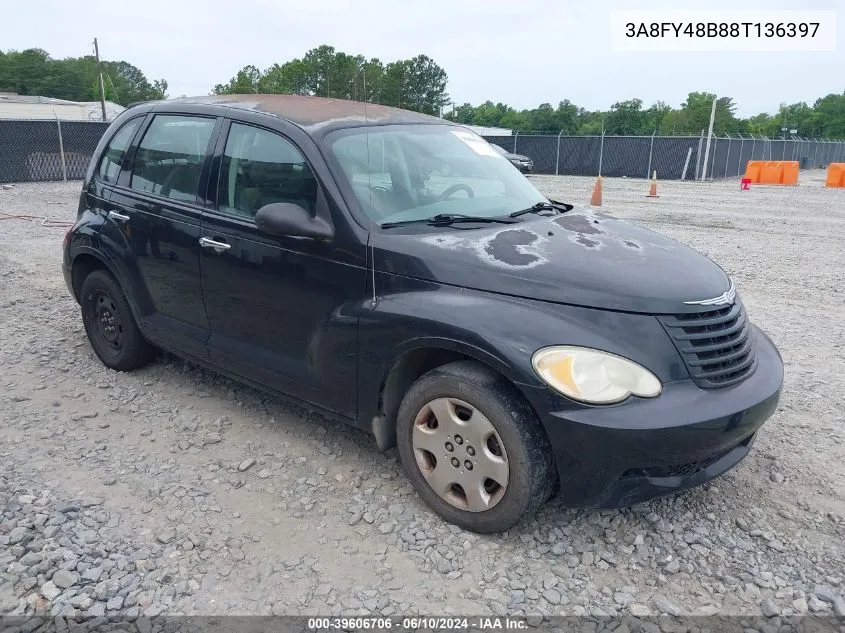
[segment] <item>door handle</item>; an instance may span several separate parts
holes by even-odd
[[[131,218],[127,215],[112,210],[108,212],[108,218],[119,221],[124,222],[128,222]]]
[[[230,249],[231,245],[227,243],[218,241],[205,237],[200,237],[199,240],[199,244],[204,248],[211,248],[218,252],[222,252]]]

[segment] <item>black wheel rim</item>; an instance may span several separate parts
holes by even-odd
[[[93,332],[102,348],[116,354],[121,351],[124,338],[123,324],[114,301],[106,292],[95,292],[91,299]]]

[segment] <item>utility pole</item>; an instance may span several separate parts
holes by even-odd
[[[100,97],[102,113],[102,120],[106,121],[107,119],[105,103],[105,95],[104,84],[101,65],[99,54],[97,38],[94,38],[94,47],[99,79]]]
[[[711,111],[708,134],[704,157],[704,163],[702,172],[701,181],[705,181],[707,172],[707,163],[710,151],[711,139],[712,139],[717,101],[718,97],[714,97]]]

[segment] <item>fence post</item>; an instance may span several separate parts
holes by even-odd
[[[601,176],[602,170],[603,153],[603,149],[605,134],[604,130],[602,130],[600,145],[600,150],[598,170],[598,176]]]
[[[731,138],[729,134],[727,134],[728,138],[728,147],[726,153],[726,161],[725,165],[724,178],[727,178],[728,165],[729,163],[730,156]]]
[[[704,131],[703,128],[699,138],[699,142],[697,152],[696,164],[694,178],[697,181],[699,178],[699,171],[701,159],[701,152],[703,141],[703,137]]]
[[[652,158],[653,152],[654,140],[656,132],[656,128],[651,136],[651,138],[648,165],[647,171],[645,177],[647,179],[649,178],[649,174],[651,174]]]
[[[738,163],[736,176],[740,175],[742,157],[744,142],[744,135],[743,137],[741,133],[740,136],[741,141],[738,159]]]
[[[714,137],[712,140],[712,153],[711,164],[709,168],[712,180],[714,176],[715,162],[718,144],[718,137]],[[706,180],[707,169],[706,160],[703,167],[702,181]],[[710,139],[708,139],[708,151],[710,144]]]
[[[692,151],[692,146],[690,146],[688,150],[688,151],[682,172],[681,179],[682,181],[685,180],[686,175],[690,160]]]
[[[555,175],[559,175],[559,163],[560,153],[561,137],[563,130],[561,129],[558,135],[557,140],[557,147],[556,162]]]
[[[514,146],[513,153],[516,154],[517,150],[517,145],[518,135],[519,133],[517,129],[514,136]]]
[[[63,139],[60,120],[56,114],[56,120],[57,124],[59,147],[60,159],[62,171],[62,178],[63,182],[67,182],[67,175],[65,157],[63,145]]]

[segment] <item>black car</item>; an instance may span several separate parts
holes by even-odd
[[[534,165],[533,161],[530,157],[519,154],[512,153],[497,144],[492,144],[494,148],[523,173],[530,173],[534,171]]]
[[[93,349],[106,366],[122,372],[143,366],[157,346],[256,387],[297,398],[371,433],[382,450],[395,446],[409,477],[424,501],[449,521],[477,532],[501,532],[538,509],[555,493],[570,507],[610,509],[699,485],[733,467],[748,454],[758,429],[777,407],[783,375],[782,359],[771,340],[752,324],[729,276],[704,255],[649,230],[544,197],[480,136],[438,118],[371,104],[296,96],[250,94],[161,101],[130,107],[113,122],[97,147],[83,184],[76,225],[64,237],[63,271]],[[461,170],[431,170],[432,163],[461,161]]]

